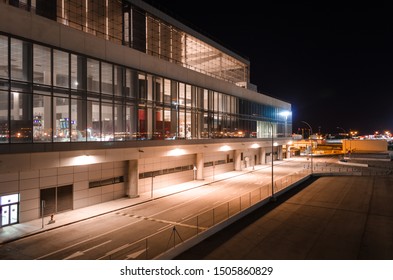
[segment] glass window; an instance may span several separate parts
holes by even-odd
[[[145,101],[147,97],[147,83],[145,74],[139,74],[138,77],[138,86],[139,84],[138,90],[138,94],[140,101]]]
[[[157,103],[161,103],[162,101],[162,78],[156,77],[154,79],[154,99]]]
[[[111,100],[106,100],[101,102],[101,113],[102,133],[101,140],[104,141],[113,141],[114,137],[113,124],[113,105]]]
[[[148,74],[147,77],[147,98],[149,101],[153,101],[154,100],[153,97],[153,79],[152,75]]]
[[[8,37],[4,36],[0,36],[0,78],[7,78],[9,77],[8,68]]]
[[[181,109],[180,111],[179,109],[179,113],[178,130],[178,138],[183,139],[186,137],[186,129],[185,110]]]
[[[113,68],[112,64],[106,63],[101,63],[101,92],[105,94],[108,94],[113,95]]]
[[[74,89],[78,89],[85,90],[86,88],[86,80],[87,80],[84,73],[87,73],[85,72],[86,66],[86,58],[81,56],[73,55],[71,55],[71,88]]]
[[[62,97],[60,93],[59,96],[55,96],[53,99],[53,117],[54,129],[53,142],[66,142],[70,141],[70,128],[71,124],[70,122],[69,111],[70,101],[67,96],[63,96]]]
[[[71,99],[71,123],[70,121],[71,127],[71,141],[79,142],[84,141],[86,141],[87,137],[86,136],[87,133],[86,128],[87,124],[86,113],[86,103],[87,102],[82,99],[77,98],[75,99]]]
[[[58,87],[62,87],[69,88],[69,54],[65,52],[57,50],[53,50],[53,68],[54,86]]]
[[[179,83],[179,89],[178,100],[178,104],[182,107],[186,106],[185,105],[185,87],[184,83]]]
[[[39,95],[35,94],[33,97],[33,138],[34,142],[50,142],[52,137],[51,113],[51,97],[44,95]]]
[[[146,140],[147,136],[147,111],[145,107],[139,107],[138,110],[138,132],[136,136],[136,139],[139,140]]]
[[[9,195],[1,196],[0,199],[0,205],[5,205],[13,203],[15,203],[19,202],[19,194],[11,194],[13,195]]]
[[[126,70],[126,85],[125,96],[131,98],[136,98],[138,75],[136,71],[135,70],[127,69]]]
[[[172,130],[171,121],[171,109],[169,108],[164,108],[164,138],[167,139],[173,139],[175,135],[176,131],[177,130]]]
[[[190,85],[186,85],[186,90],[185,103],[187,107],[191,107],[192,101],[191,91],[191,87]]]
[[[123,92],[123,67],[119,66],[115,66],[114,69],[114,94],[117,96],[121,96],[123,95],[122,90]]]
[[[191,129],[192,123],[191,118],[191,114],[188,110],[186,113],[185,133],[186,140],[187,139],[192,139]]]
[[[32,82],[32,47],[31,43],[26,42],[16,39],[12,38],[11,41],[11,78],[15,80],[26,81]]]
[[[33,52],[34,57],[33,60],[34,64],[33,65],[33,69],[34,77],[33,79],[34,83],[44,84],[46,85],[50,85],[52,84],[51,61],[51,49],[43,46],[38,45],[34,45]]]
[[[137,133],[137,124],[136,109],[134,104],[126,104],[126,138],[127,140],[136,139]]]
[[[165,79],[164,82],[164,103],[167,104],[171,104],[171,81],[167,79]]]
[[[114,108],[114,123],[115,127],[114,140],[117,141],[123,141],[126,139],[125,120],[125,116],[124,111],[125,113],[124,107],[122,103],[115,103]]]
[[[101,141],[101,131],[100,112],[100,104],[98,100],[94,101],[92,100],[88,100],[87,103],[87,141]]]
[[[91,59],[87,59],[87,90],[93,92],[99,92],[100,90],[100,84],[99,86],[100,80],[100,65],[99,61]]]
[[[155,121],[154,126],[153,140],[162,140],[163,138],[163,108],[161,107],[157,107],[153,110],[155,111],[154,116]]]
[[[32,96],[33,95],[17,91],[11,91],[11,113],[10,111],[11,118],[11,143],[17,143],[32,142],[32,110]]]
[[[9,98],[8,97],[8,92],[4,91],[0,91],[0,143],[8,143],[9,141],[9,137],[8,118],[8,102]]]

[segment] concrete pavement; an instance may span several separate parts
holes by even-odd
[[[154,190],[154,196],[152,198],[150,193],[146,193],[136,198],[126,198],[106,202],[90,206],[61,213],[54,214],[54,222],[50,224],[50,217],[44,217],[44,219],[37,219],[4,227],[0,227],[0,244],[5,243],[45,231],[64,226],[119,210],[128,207],[151,201],[152,199],[158,199],[173,194],[185,191],[205,185],[209,184],[213,182],[212,178],[209,177],[204,180],[196,180],[156,190]],[[221,174],[216,174],[214,178],[214,182],[217,182],[245,174],[253,171],[252,166],[241,171],[234,171]],[[261,168],[269,168],[269,165],[261,165],[254,169],[257,170]],[[278,165],[284,162],[281,161],[276,161],[273,165]]]
[[[322,260],[393,260],[393,176],[329,176],[314,179],[310,182],[300,185],[294,190],[278,198],[277,202],[254,212],[245,218],[233,224],[180,255],[175,259],[203,259],[207,260],[236,259]]]

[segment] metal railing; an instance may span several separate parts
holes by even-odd
[[[271,183],[259,186],[255,189],[223,203],[208,210],[197,214],[194,216],[185,220],[168,224],[168,226],[151,235],[107,253],[102,259],[141,259],[139,260],[153,259],[160,255],[193,238],[227,220],[245,210],[263,201],[271,196]],[[274,192],[276,193],[281,191],[304,178],[310,174],[309,170],[304,169],[274,181]]]

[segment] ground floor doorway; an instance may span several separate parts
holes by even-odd
[[[57,213],[62,212],[73,209],[73,185],[68,185],[64,186],[43,189],[40,190],[41,210],[41,216],[48,216]]]
[[[10,195],[0,196],[0,210],[1,214],[0,227],[15,224],[19,222],[19,194],[12,194]]]

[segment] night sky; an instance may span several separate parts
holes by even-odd
[[[238,1],[238,5],[233,5],[226,1],[213,1],[155,0],[155,4],[171,12],[174,17],[239,54],[248,58],[251,63],[251,83],[256,84],[261,92],[291,103],[293,114],[293,131],[307,127],[302,121],[309,123],[312,127],[314,132],[331,133],[353,130],[357,130],[361,134],[371,134],[376,131],[393,130],[393,22],[392,9],[380,3],[378,7],[371,7],[369,3],[362,6],[357,1],[355,6],[343,6],[341,1],[336,5],[329,1],[322,2],[316,1],[314,6],[305,3],[284,1]]]

